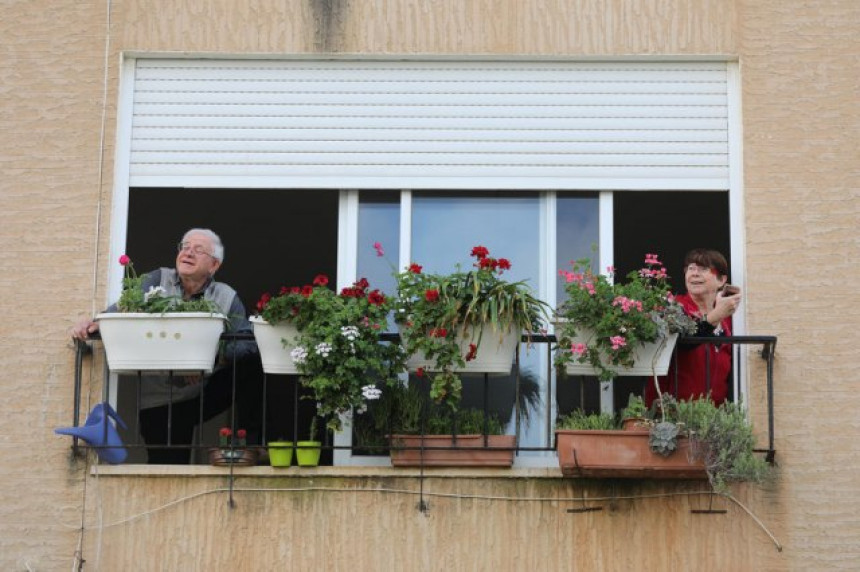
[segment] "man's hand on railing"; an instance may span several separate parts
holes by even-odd
[[[83,341],[86,341],[91,333],[95,333],[99,328],[99,324],[90,318],[82,318],[70,331],[72,338]]]

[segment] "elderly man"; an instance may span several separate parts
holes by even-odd
[[[222,363],[209,375],[202,378],[198,375],[183,376],[143,375],[141,380],[140,433],[148,447],[148,462],[158,464],[188,464],[191,450],[180,446],[191,444],[194,428],[200,422],[202,394],[202,416],[205,421],[226,410],[231,405],[233,393],[233,369],[236,368],[237,426],[247,429],[252,439],[259,431],[262,370],[255,342],[249,340],[231,342],[226,349],[225,356],[229,363]],[[186,232],[179,244],[174,269],[160,268],[145,275],[142,286],[144,292],[155,285],[164,288],[166,296],[180,296],[186,300],[202,298],[214,302],[230,320],[229,331],[239,333],[251,331],[245,308],[235,291],[229,285],[214,281],[213,276],[223,263],[224,247],[219,237],[212,230],[195,228]],[[98,323],[85,318],[72,329],[72,337],[85,341],[90,334],[98,330]],[[168,425],[171,431],[170,444],[181,448],[153,447],[167,442]],[[116,311],[115,303],[106,311]]]

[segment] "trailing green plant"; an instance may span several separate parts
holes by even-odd
[[[621,410],[620,415],[621,420],[628,419],[646,419],[649,415],[649,410],[641,396],[631,393],[628,398],[628,404]]]
[[[755,439],[752,426],[748,421],[746,413],[740,404],[728,402],[715,406],[711,400],[703,399],[677,402],[677,412],[678,422],[682,423],[691,441],[694,456],[703,460],[711,484],[717,492],[726,492],[730,483],[746,481],[753,482],[761,482],[769,472],[769,466],[765,460],[754,453]]]
[[[606,274],[594,274],[590,259],[581,259],[573,262],[572,272],[561,270],[560,274],[565,277],[567,298],[557,309],[556,314],[559,321],[556,331],[559,347],[555,361],[559,369],[572,362],[592,365],[600,380],[608,380],[614,377],[618,367],[632,367],[634,352],[639,346],[665,338],[671,333],[692,334],[696,331],[695,321],[684,313],[682,306],[673,299],[665,269],[656,254],[646,254],[644,267],[627,275],[625,282],[614,283],[614,268],[609,267]]]
[[[152,286],[144,293],[143,286],[145,275],[139,276],[134,269],[133,264],[129,256],[123,254],[119,259],[119,264],[124,267],[124,276],[122,282],[122,290],[116,305],[118,311],[124,313],[146,313],[161,314],[169,312],[196,312],[221,313],[220,308],[213,302],[204,298],[185,300],[178,296],[167,296],[165,290],[160,286]]]
[[[269,322],[290,321],[296,325],[299,335],[291,354],[300,374],[301,383],[311,389],[317,404],[317,414],[326,420],[326,428],[337,431],[342,429],[341,415],[352,412],[361,413],[370,401],[377,399],[386,388],[399,384],[399,374],[404,368],[403,350],[399,344],[384,342],[381,335],[386,331],[387,317],[391,307],[389,299],[378,290],[371,290],[368,281],[363,278],[337,293],[327,287],[329,280],[325,275],[318,275],[311,284],[301,288],[283,288],[277,297],[263,296],[257,306],[259,314]]]
[[[619,428],[614,415],[606,412],[588,414],[581,409],[576,409],[567,415],[559,417],[555,428],[565,430],[616,430]]]
[[[396,273],[398,296],[394,317],[400,328],[408,355],[423,354],[428,359],[433,361],[432,372],[418,371],[419,376],[432,375],[430,395],[435,401],[456,409],[462,394],[462,381],[455,371],[476,357],[483,344],[499,342],[511,332],[530,334],[539,331],[548,315],[548,305],[537,298],[525,281],[510,282],[500,277],[512,267],[510,261],[504,258],[492,258],[484,246],[476,246],[470,251],[475,260],[472,270],[463,270],[458,264],[454,272],[446,274],[424,274],[422,266],[414,263],[402,272]],[[464,354],[456,337],[461,334],[470,343]],[[490,334],[481,328],[488,324]],[[377,244],[377,252],[381,255],[381,247]],[[493,339],[483,340],[489,334]]]

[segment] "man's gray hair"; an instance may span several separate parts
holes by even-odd
[[[194,228],[189,230],[183,235],[182,242],[185,242],[188,237],[193,234],[203,235],[209,238],[213,245],[214,250],[212,256],[221,262],[224,260],[224,247],[220,238],[216,233],[209,229],[198,228]]]

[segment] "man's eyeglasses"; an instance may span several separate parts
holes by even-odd
[[[189,251],[196,256],[204,255],[209,256],[215,258],[212,254],[208,252],[200,245],[193,245],[189,243],[181,242],[177,244],[177,251],[181,253],[185,251]]]

